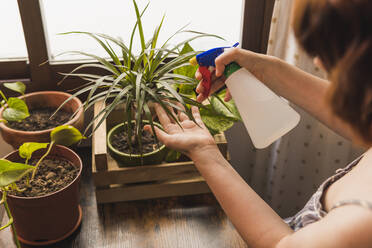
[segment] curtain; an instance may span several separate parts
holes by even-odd
[[[354,147],[350,142],[330,130],[300,108],[293,106],[301,115],[301,120],[298,126],[288,134],[267,149],[257,150],[251,147],[247,150],[249,171],[248,182],[282,217],[291,216],[301,209],[324,179],[332,175],[336,169],[345,166],[364,151],[360,148]],[[321,77],[325,77],[321,70],[314,65],[312,61],[297,45],[290,27],[290,17],[292,0],[276,0],[272,19],[270,36],[268,44],[268,54],[278,57],[308,72]]]

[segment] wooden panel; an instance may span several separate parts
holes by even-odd
[[[49,53],[48,46],[44,24],[42,8],[39,0],[18,0],[18,4],[27,48],[29,59],[29,65],[32,83],[28,89],[28,92],[34,91],[56,89],[56,83],[53,79],[51,70],[48,62],[49,58]]]
[[[24,60],[8,60],[4,61],[0,60],[0,80],[19,79],[23,79],[30,78],[29,65],[26,59]]]
[[[137,200],[176,196],[189,195],[205,193],[210,192],[210,190],[203,178],[198,178],[196,179],[184,180],[180,180],[162,183],[153,184],[149,185],[129,186],[125,187],[116,187],[108,189],[96,189],[96,198],[98,203],[106,203],[122,201],[132,201]]]
[[[92,147],[95,164],[96,171],[107,170],[108,166],[107,155],[106,134],[106,121],[103,121],[96,131],[93,133],[92,138]],[[97,116],[99,112],[103,107],[103,104],[104,103],[100,102],[94,105],[94,116]],[[99,119],[98,117],[98,119],[94,121],[93,129],[98,125]]]
[[[123,168],[119,168],[107,171],[98,172],[93,174],[94,181],[96,186],[103,186],[113,184],[122,184],[123,182],[127,183],[144,182],[166,180],[171,178],[175,180],[194,177],[195,176],[200,176],[192,161],[187,162],[167,163],[158,165],[144,166],[131,167]]]
[[[243,28],[242,37],[242,47],[256,52],[262,53],[266,53],[268,35],[269,35],[271,19],[273,7],[275,0],[245,0],[244,9]]]

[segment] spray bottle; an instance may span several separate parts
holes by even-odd
[[[254,146],[259,149],[265,148],[290,131],[300,122],[300,115],[290,107],[286,101],[274,93],[254,76],[254,75],[244,68],[240,67],[237,63],[233,62],[226,66],[224,73],[226,79],[225,83],[231,94],[242,118],[244,124],[246,128]],[[224,52],[225,49],[231,47],[218,47],[199,54],[190,60],[191,64],[195,65],[199,64],[199,70],[203,78],[202,84],[204,88],[204,94],[208,96],[211,86],[211,79],[215,65],[215,59]],[[233,47],[235,47],[240,43],[236,43]]]

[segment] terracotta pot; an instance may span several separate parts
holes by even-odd
[[[107,136],[107,143],[110,153],[114,159],[118,162],[118,165],[122,167],[135,166],[143,164],[143,165],[160,164],[164,159],[168,151],[166,147],[163,145],[158,149],[152,152],[142,154],[142,159],[140,154],[129,154],[121,152],[113,147],[111,143],[111,139],[115,134],[124,130],[124,122],[113,127],[109,132]],[[161,127],[159,123],[154,122],[155,125]],[[149,122],[144,120],[144,124]]]
[[[0,127],[2,136],[6,143],[10,144],[14,149],[18,149],[19,146],[25,142],[49,142],[51,129],[39,131],[24,131],[13,129],[9,127],[4,123],[0,123]],[[66,100],[72,95],[64,92],[54,91],[42,91],[40,92],[30,93],[18,98],[25,100],[27,104],[29,109],[46,108],[57,108]],[[82,132],[83,125],[84,120],[83,109],[81,108],[74,118],[67,122],[66,124],[71,125],[77,128]],[[75,97],[65,104],[62,109],[67,112],[69,112],[72,114],[82,105],[81,101]],[[4,108],[0,108],[0,119],[2,119],[2,115]]]
[[[81,222],[82,214],[81,208],[79,205],[79,184],[82,168],[82,163],[80,158],[75,152],[68,148],[63,146],[55,145],[52,149],[49,157],[63,158],[69,161],[75,166],[79,168],[78,176],[68,185],[64,188],[56,192],[44,196],[36,197],[21,197],[8,195],[8,202],[10,210],[13,216],[18,237],[21,242],[28,245],[37,245],[35,246],[47,245],[58,242],[66,238],[78,228]],[[24,161],[18,156],[18,151],[14,151],[4,158],[13,161]],[[46,151],[44,149],[35,153],[35,157],[39,157]]]

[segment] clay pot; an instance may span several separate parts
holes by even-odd
[[[68,185],[64,188],[56,192],[44,196],[36,197],[23,197],[8,195],[8,202],[10,210],[13,216],[18,237],[21,242],[28,245],[38,246],[47,245],[58,242],[66,238],[74,232],[80,226],[82,215],[82,211],[79,202],[79,184],[82,168],[82,162],[80,158],[75,152],[68,148],[63,146],[55,145],[52,149],[49,158],[53,157],[64,158],[80,169],[76,178]],[[18,156],[18,151],[14,151],[4,158],[13,161],[24,161]],[[35,157],[39,157],[46,151],[44,149],[35,153]]]
[[[25,142],[50,142],[50,132],[53,130],[51,129],[39,131],[24,131],[13,129],[9,127],[4,123],[0,123],[0,127],[2,136],[5,142],[11,145],[14,149],[18,149],[19,146]],[[54,91],[43,91],[39,92],[31,93],[18,97],[24,100],[30,110],[40,108],[57,108],[66,100],[72,95],[64,92]],[[83,109],[81,108],[74,118],[65,124],[67,125],[71,125],[77,128],[81,131],[83,127],[84,121]],[[62,109],[67,112],[73,113],[79,109],[82,105],[81,101],[75,97],[65,104]],[[0,108],[0,119],[2,119],[2,115],[4,108]]]
[[[168,151],[166,147],[163,145],[158,149],[152,152],[142,154],[142,156],[139,154],[129,154],[121,152],[113,147],[111,140],[114,135],[119,132],[123,132],[125,123],[121,123],[113,127],[109,132],[107,136],[107,143],[109,151],[112,156],[118,163],[119,167],[124,167],[142,165],[160,164],[164,159]],[[159,123],[154,122],[154,125],[161,127]],[[149,122],[143,119],[143,123],[147,123]],[[134,125],[134,121],[133,122]]]

